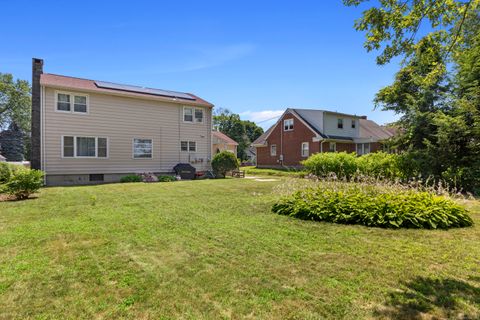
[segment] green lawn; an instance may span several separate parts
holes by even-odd
[[[258,318],[265,319],[315,319],[402,318],[409,319],[456,318],[475,319],[480,317],[480,204],[469,202],[476,223],[475,227],[448,231],[404,230],[390,230],[304,221],[269,213],[276,196],[271,188],[282,181],[257,181],[246,179],[226,179],[150,184],[141,183],[43,189],[38,198],[20,202],[0,202],[0,319],[20,318],[61,319],[75,318],[222,319]]]
[[[265,175],[269,176],[292,177],[303,177],[307,175],[308,174],[306,171],[293,169],[277,169],[259,168],[252,166],[248,166],[244,167],[241,167],[240,170],[244,170],[247,174],[254,175],[265,176]]]

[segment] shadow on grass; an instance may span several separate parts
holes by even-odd
[[[405,289],[390,293],[386,306],[375,311],[375,315],[381,318],[404,319],[425,319],[426,313],[434,318],[475,319],[480,316],[480,287],[472,285],[466,282],[454,279],[438,279],[419,277],[411,281],[404,283]],[[479,279],[469,279],[477,282]]]
[[[0,194],[0,202],[18,202],[23,201],[34,200],[38,198],[38,196],[31,196],[27,198],[23,199],[18,199],[15,197],[10,195]]]

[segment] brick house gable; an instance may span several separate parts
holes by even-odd
[[[257,164],[267,166],[277,166],[281,165],[292,166],[298,166],[302,160],[304,160],[308,157],[302,157],[302,143],[307,142],[309,145],[309,155],[319,152],[319,142],[314,142],[313,139],[319,135],[299,117],[294,113],[290,111],[285,112],[265,139],[265,146],[261,147],[257,147]],[[284,121],[289,119],[293,119],[294,123],[293,130],[289,131],[284,131]],[[276,155],[272,156],[271,153],[271,146],[276,145]],[[281,161],[281,155],[283,155],[283,161]]]

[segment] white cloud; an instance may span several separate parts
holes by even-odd
[[[242,119],[252,121],[256,123],[260,126],[265,129],[267,129],[277,121],[280,116],[284,113],[284,110],[264,110],[260,111],[249,111],[241,112],[240,115]]]

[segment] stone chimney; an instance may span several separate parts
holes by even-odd
[[[32,169],[41,169],[41,95],[40,78],[43,71],[43,59],[33,58],[32,61],[32,105],[31,112],[32,110],[31,121],[31,158],[30,160]]]

